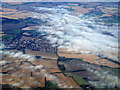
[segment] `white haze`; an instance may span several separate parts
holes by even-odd
[[[103,70],[100,68],[99,68],[96,70],[92,69],[94,68],[95,68],[95,67],[91,65],[90,67],[88,64],[81,64],[85,67],[86,67],[87,70],[92,73],[96,75],[94,76],[97,76],[99,79],[99,81],[89,81],[89,83],[98,88],[102,88],[106,87],[110,88],[114,88],[115,86],[120,87],[120,83],[118,81],[119,79],[117,75],[114,75],[112,74],[108,71]]]
[[[117,56],[115,56],[109,53],[105,53],[108,52],[117,52],[118,50],[118,39],[117,41],[118,35],[118,27],[114,26],[109,27],[107,26],[96,24],[96,23],[93,18],[86,18],[88,19],[82,18],[85,16],[83,15],[74,16],[70,14],[73,13],[69,11],[60,7],[51,8],[39,7],[35,7],[36,9],[41,10],[48,11],[52,13],[46,13],[40,14],[42,13],[37,13],[32,16],[35,18],[41,19],[48,22],[47,23],[47,24],[42,26],[38,26],[40,32],[45,32],[50,35],[47,37],[48,41],[49,39],[52,45],[53,43],[53,46],[57,46],[60,48],[66,48],[70,51],[72,51],[76,53],[89,53],[97,55],[102,55],[106,56],[115,60],[118,60]],[[93,85],[97,87],[102,87],[106,86],[110,87],[119,86],[118,84],[118,80],[117,76],[112,75],[105,71],[95,71],[88,67],[88,70],[92,72],[102,79],[101,80],[97,82],[89,82]],[[20,52],[16,53],[7,51],[4,52],[0,51],[1,53],[8,54],[12,57],[18,57],[26,59],[33,58],[34,60],[34,57],[29,55],[24,54]],[[52,75],[47,73],[43,73],[44,76],[54,79],[58,84],[58,85],[62,85],[65,87],[67,86],[62,84],[59,81],[59,79],[56,79],[56,77]],[[110,33],[114,35],[114,36],[115,37],[107,35],[101,33],[103,32],[107,32]],[[35,67],[38,68],[43,68],[44,66],[40,65],[42,66]],[[0,49],[4,47],[4,45],[0,48]],[[0,62],[3,63],[7,63],[5,62]],[[90,28],[91,27],[93,28]]]
[[[13,57],[18,58],[25,60],[29,60],[27,61],[31,60],[34,60],[36,58],[34,56],[26,54],[24,54],[21,52],[16,52],[6,51],[2,51],[2,54],[5,55],[9,55],[9,57]]]
[[[27,66],[21,66],[26,69],[35,71],[36,70],[43,70],[45,71],[41,73],[41,76],[43,76],[47,78],[52,80],[53,83],[58,85],[58,87],[67,88],[73,88],[73,86],[69,86],[66,84],[65,84],[63,80],[61,80],[54,75],[47,73],[47,72],[44,65],[39,65],[35,66],[29,66],[25,67]],[[8,55],[9,57],[22,59],[24,61],[28,61],[32,62],[33,61],[34,63],[35,59],[35,56],[27,54],[22,54],[24,53],[19,51],[15,52],[6,50],[1,50],[5,48],[5,46],[2,42],[0,45],[0,54],[1,56]],[[11,61],[7,60],[9,61],[1,60],[0,63],[0,65],[4,65],[9,62]],[[12,84],[12,86],[19,86],[22,84],[18,83],[14,83],[16,84]]]
[[[42,13],[36,13],[34,16],[34,18],[43,19],[41,20],[47,21],[47,24],[40,26],[36,26],[39,27],[39,32],[44,32],[48,34],[48,36],[47,38],[53,46],[58,46],[58,48],[67,48],[68,51],[71,51],[77,53],[85,53],[97,55],[102,55],[113,59],[118,61],[118,55],[112,55],[112,53],[117,53],[118,51],[118,28],[116,24],[112,25],[114,26],[108,26],[97,24],[96,23],[94,19],[96,18],[89,18],[85,19],[84,16],[84,15],[73,16],[71,12],[66,9],[64,9],[60,6],[58,7],[53,8],[39,7],[33,7],[37,9],[37,10],[41,10],[50,12],[52,13],[46,13],[40,14]],[[93,73],[98,77],[100,78],[100,81],[95,81],[97,82],[91,81],[89,83],[96,87],[110,87],[112,88],[116,86],[120,86],[118,84],[118,77],[114,75],[109,74],[109,72],[103,70],[99,71],[98,72],[93,70],[88,67],[88,70]],[[113,35],[107,35],[102,33],[105,32],[112,34]]]
[[[115,60],[118,60],[118,56],[117,55],[113,55],[110,53],[117,53],[118,49],[118,29],[117,25],[114,24],[114,25],[110,27],[103,25],[96,24],[95,20],[94,19],[96,18],[89,18],[85,19],[84,16],[85,15],[80,15],[76,16],[72,15],[72,12],[65,9],[60,6],[54,8],[38,7],[33,7],[36,9],[44,11],[48,11],[50,13],[35,13],[33,17],[36,18],[41,19],[48,22],[47,23],[47,24],[40,26],[36,26],[39,27],[39,32],[44,32],[50,35],[47,37],[48,41],[49,39],[52,45],[53,43],[53,46],[57,46],[60,48],[66,48],[70,51],[77,53],[88,53],[98,55],[102,55],[106,56]],[[114,36],[103,34],[101,33],[106,32],[111,34]]]

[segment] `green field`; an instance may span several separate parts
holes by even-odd
[[[80,85],[89,85],[89,83],[81,77],[78,76],[70,73],[64,73],[65,75],[71,77]]]

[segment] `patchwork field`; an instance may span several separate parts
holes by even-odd
[[[91,90],[97,88],[120,88],[118,81],[120,77],[118,76],[120,67],[119,56],[118,47],[119,49],[118,42],[118,19],[119,15],[118,8],[118,3],[112,2],[78,2],[17,2],[1,2],[2,4],[0,10],[0,19],[2,22],[2,26],[0,26],[3,29],[0,33],[0,37],[2,37],[0,44],[0,59],[1,57],[0,66],[0,84],[3,89],[10,88],[14,89],[15,88],[27,88],[31,89],[35,88],[39,89],[43,88],[48,89],[48,88],[63,89],[70,88],[84,90],[90,89]]]
[[[84,61],[95,64],[100,65],[111,67],[115,68],[119,68],[120,67],[119,64],[117,64],[113,62],[106,59],[101,59],[101,58],[94,55],[88,54],[78,54],[66,51],[63,49],[58,49],[58,55],[62,57],[71,58],[79,58],[84,60],[82,61]]]

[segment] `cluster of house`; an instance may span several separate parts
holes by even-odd
[[[41,39],[42,38],[38,38],[27,36],[23,36],[25,35],[21,36],[19,39],[15,39],[9,46],[10,48],[22,50],[23,49],[29,49],[37,51],[51,52],[53,52],[53,53],[57,51],[56,47],[52,47],[52,46],[49,42],[49,41]]]

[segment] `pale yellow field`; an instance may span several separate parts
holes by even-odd
[[[27,27],[21,29],[23,30],[36,30],[40,29],[36,26],[30,26],[32,27]]]
[[[42,56],[42,58],[57,59],[58,58],[56,54],[55,53],[47,52],[35,51],[30,50],[26,50],[26,54],[28,54],[38,56]]]
[[[81,54],[69,52],[65,51],[67,50],[62,49],[58,49],[58,55],[63,57],[72,58],[79,58],[84,60],[82,61],[84,61],[95,64],[102,65],[110,67],[114,67],[115,68],[120,67],[119,65],[105,59],[102,59],[94,55],[90,54]]]
[[[64,6],[62,7],[69,8],[76,10],[74,11],[75,13],[73,14],[83,14],[87,13],[94,8],[84,8],[83,6],[79,6],[75,5],[77,6]],[[70,5],[71,5],[71,4],[70,3]],[[73,3],[73,5],[74,5],[74,4]]]
[[[0,16],[1,17],[13,19],[17,19],[22,18],[24,19],[28,17],[32,17],[33,12],[28,12],[24,10],[23,11],[19,11],[14,9],[2,8],[0,8],[1,11],[2,9],[2,12],[0,12],[1,15]]]
[[[4,36],[8,34],[1,34],[0,32],[0,36]]]

